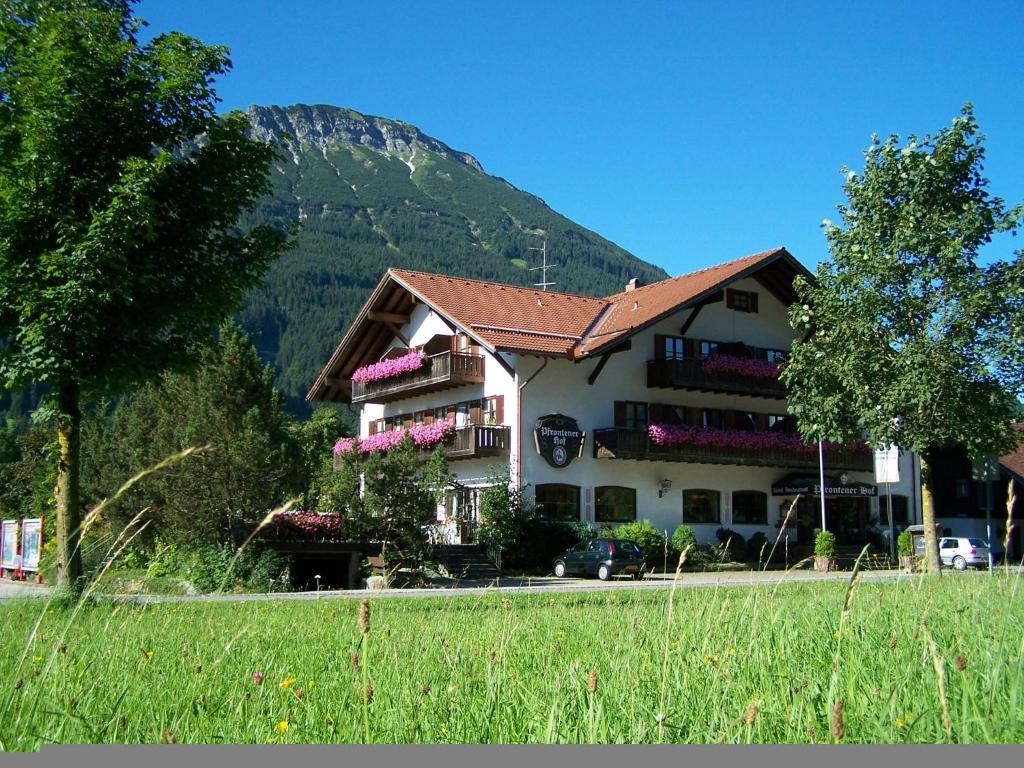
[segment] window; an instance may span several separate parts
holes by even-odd
[[[683,522],[688,524],[693,523],[710,523],[715,524],[720,523],[720,495],[718,491],[702,489],[683,490]]]
[[[690,422],[689,408],[684,406],[665,405],[661,406],[663,422],[670,425],[688,425]]]
[[[595,488],[595,522],[630,522],[636,520],[636,490],[632,488],[613,486],[603,486]]]
[[[908,498],[903,495],[892,495],[893,523],[894,526],[905,526],[909,523],[908,516]],[[887,494],[879,497],[880,505],[880,522],[886,526],[888,525],[888,506],[889,498]]]
[[[416,411],[413,416],[413,421],[415,425],[420,425],[424,423],[426,419],[426,411]]]
[[[643,402],[623,401],[617,401],[615,404],[615,425],[617,428],[636,429],[646,429],[648,425],[648,404]]]
[[[469,353],[471,350],[471,341],[469,336],[465,334],[459,333],[456,337],[456,351],[464,353]]]
[[[447,407],[443,406],[434,409],[433,414],[435,421],[443,421],[447,419]]]
[[[498,397],[488,397],[483,402],[483,424],[490,425],[497,425],[500,420],[498,409]]]
[[[715,428],[720,429],[723,425],[723,411],[716,409],[703,409],[702,411],[701,426],[708,428]]]
[[[727,289],[726,294],[726,304],[728,308],[736,311],[754,313],[758,312],[758,296],[757,292],[732,289]]]
[[[448,491],[446,501],[447,516],[449,520],[472,520],[476,518],[475,511],[475,489],[457,485],[453,490]]]
[[[767,425],[769,430],[773,432],[791,432],[791,421],[788,416],[780,415],[767,415]]]
[[[732,495],[732,514],[733,524],[767,525],[767,494],[760,491],[735,491]]]
[[[541,484],[536,486],[535,496],[536,508],[542,519],[577,522],[580,518],[580,487],[562,484]]]
[[[750,412],[735,412],[735,429],[742,431],[749,431],[751,432],[758,431],[758,419],[757,414]]]
[[[685,358],[685,341],[683,337],[671,336],[662,336],[662,358],[668,360],[680,360]]]
[[[701,340],[701,357],[705,357],[705,358],[718,352],[719,344],[718,342],[708,341]]]
[[[455,422],[455,427],[460,428],[467,426],[470,422],[470,406],[469,402],[461,402],[456,405]]]

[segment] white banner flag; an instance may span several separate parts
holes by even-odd
[[[897,483],[900,481],[899,472],[899,460],[900,452],[897,446],[890,446],[886,449],[878,450],[874,452],[874,468],[876,484],[891,483]]]

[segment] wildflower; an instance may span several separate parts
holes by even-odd
[[[755,702],[750,702],[747,707],[744,716],[745,723],[749,726],[754,726],[758,712],[758,708]]]
[[[507,610],[510,609],[511,605],[511,601],[507,599],[506,599],[502,601],[502,607]]]
[[[833,709],[831,721],[831,732],[833,737],[836,742],[842,741],[845,735],[844,712],[844,700],[840,698],[836,702]]]
[[[252,680],[253,684],[258,686],[262,684],[264,677],[263,673],[259,671],[255,671],[252,675]]]
[[[145,657],[146,655],[147,660],[152,658],[154,654],[154,651],[150,650],[146,650],[144,653]]]
[[[289,729],[289,724],[287,720],[282,720],[277,723],[276,729],[279,734],[283,734]]]
[[[359,657],[355,652],[350,655],[350,662],[352,669],[358,671],[360,666]]]
[[[295,682],[297,680],[293,677],[286,677],[279,685],[278,687],[286,689],[291,687]]]
[[[731,655],[729,656],[735,655],[735,649],[734,647],[730,647],[728,650],[728,655]]]
[[[295,697],[300,700],[304,699],[305,693],[303,688],[297,688],[294,692]]]
[[[588,693],[592,695],[596,693],[598,688],[598,672],[596,668],[592,668],[589,673],[587,687]]]
[[[368,600],[364,598],[360,602],[358,618],[358,626],[361,633],[364,636],[369,634],[371,628],[370,619],[370,604]]]
[[[42,660],[42,656],[36,655],[35,654],[32,658],[33,663],[37,664],[41,662]]]
[[[966,669],[967,665],[967,661],[964,655],[960,653],[957,653],[954,659],[954,665],[957,671],[962,672]]]
[[[809,741],[815,742],[817,738],[816,729],[813,723],[808,723],[806,730],[806,734]]]
[[[901,718],[896,718],[895,723],[896,724],[898,728],[903,728],[905,725],[905,721]]]
[[[890,650],[895,650],[898,643],[898,639],[897,634],[893,633],[890,638],[889,645]]]

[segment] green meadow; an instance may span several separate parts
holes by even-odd
[[[906,579],[890,583],[799,583],[774,586],[559,594],[462,596],[370,600],[368,622],[359,623],[360,602],[353,599],[156,604],[88,603],[77,609],[26,601],[0,605],[0,709],[0,745],[5,750],[34,750],[46,742],[286,743],[290,742],[509,743],[538,742],[597,743],[1024,742],[1024,608],[1017,573],[990,578],[975,574]]]

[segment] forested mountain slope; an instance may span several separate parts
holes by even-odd
[[[528,285],[539,279],[525,267],[538,263],[539,255],[527,249],[547,242],[550,260],[562,265],[549,274],[560,291],[604,295],[620,291],[631,276],[647,282],[663,279],[667,274],[550,209],[543,200],[485,172],[472,156],[455,150],[406,123],[333,107],[299,105],[287,107],[251,107],[249,113],[255,136],[280,143],[282,156],[273,173],[273,195],[259,204],[250,221],[276,219],[301,222],[296,247],[273,264],[263,290],[251,295],[241,318],[253,335],[262,354],[279,368],[279,383],[291,397],[302,396],[352,317],[385,270],[392,266]]]

